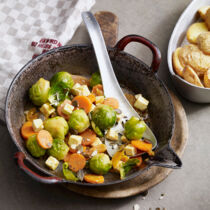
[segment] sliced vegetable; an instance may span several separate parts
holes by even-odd
[[[126,175],[130,172],[130,170],[136,166],[137,166],[137,165],[140,161],[136,158],[132,158],[134,159],[129,159],[127,162],[123,163],[121,167],[120,168],[120,178],[123,179],[124,179]]]
[[[63,141],[65,140],[58,139],[54,139],[53,142],[52,147],[48,150],[48,154],[54,157],[59,160],[63,160],[67,154],[69,150],[69,148],[65,142]]]
[[[34,135],[30,136],[26,142],[26,146],[27,150],[31,153],[32,156],[38,158],[45,155],[46,151],[46,150],[40,147],[37,141],[37,135]]]
[[[102,82],[101,77],[99,72],[96,72],[92,74],[90,81],[90,87],[97,86],[95,85],[102,84]]]
[[[104,153],[107,149],[105,144],[100,144],[95,146],[92,148],[98,152],[96,153]]]
[[[128,161],[129,157],[127,155],[123,155],[121,159],[121,161],[125,162]]]
[[[42,147],[44,149],[48,149],[52,147],[53,139],[51,135],[48,131],[44,130],[40,130],[37,135],[37,141],[40,147]]]
[[[104,183],[104,177],[101,175],[89,174],[85,174],[84,179],[86,182],[94,184],[99,184]]]
[[[149,153],[151,153],[152,149],[152,144],[150,143],[145,142],[141,140],[132,140],[131,143],[134,147],[142,151]]]
[[[119,164],[122,159],[125,155],[124,154],[124,150],[120,151],[117,151],[112,158],[112,164],[114,169],[119,170]]]
[[[125,93],[125,96],[131,105],[134,106],[134,104],[136,100],[134,95],[127,93]]]
[[[92,144],[96,139],[96,135],[95,132],[90,129],[88,129],[86,130],[79,135],[82,136],[83,140],[82,141],[82,145],[83,145],[87,146]]]
[[[97,96],[103,96],[104,94],[103,90],[103,86],[100,84],[97,85],[92,88],[92,93],[96,95]]]
[[[74,153],[75,154],[71,154],[68,158],[68,160],[69,168],[74,172],[76,172],[84,168],[86,164],[86,160],[84,156],[82,154]]]
[[[63,164],[63,171],[64,177],[68,180],[75,181],[79,181],[79,179],[77,178],[75,173],[69,169],[69,166],[67,162],[66,162],[64,163]]]
[[[143,160],[141,156],[135,158],[139,160],[139,164],[138,162],[136,166],[139,167],[140,167],[143,162]]]
[[[103,137],[104,136],[103,132],[99,129],[99,126],[98,128],[92,120],[91,123],[92,128],[99,137]]]
[[[92,92],[91,94],[87,96],[93,104],[94,101],[95,103],[96,97]]]
[[[81,85],[85,85],[89,86],[89,79],[83,76],[77,75],[71,75],[74,82],[74,84],[79,83]]]
[[[33,130],[32,123],[32,121],[28,121],[26,122],[25,122],[21,128],[21,134],[24,139],[27,139],[31,136],[37,133]]]
[[[105,101],[104,99],[103,104],[107,105],[113,108],[114,109],[118,109],[119,107],[119,103],[117,99],[113,98],[109,97],[111,98],[105,98]]]
[[[73,98],[72,103],[75,101],[77,101],[78,107],[78,108],[83,109],[84,109],[86,113],[89,113],[91,110],[92,103],[90,99],[86,96],[77,96]]]
[[[33,120],[38,118],[38,116],[39,116],[37,111],[36,108],[32,108],[26,112],[26,120],[29,121],[33,121]]]

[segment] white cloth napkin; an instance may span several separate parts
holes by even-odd
[[[64,45],[71,39],[75,31],[81,22],[82,21],[81,12],[89,10],[94,4],[96,0],[15,0],[4,0],[0,2],[0,119],[4,121],[4,113],[5,99],[8,88],[12,80],[21,67],[29,61],[33,56],[59,46]]]

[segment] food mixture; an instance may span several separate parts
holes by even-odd
[[[101,78],[98,72],[93,73],[90,79],[80,76],[72,75],[67,72],[62,71],[55,74],[50,81],[41,78],[29,89],[29,97],[34,106],[25,112],[26,120],[21,128],[21,134],[25,141],[26,148],[34,158],[44,158],[46,166],[51,170],[57,170],[62,164],[63,175],[67,180],[76,181],[82,181],[99,184],[104,182],[104,175],[108,173],[118,173],[121,180],[130,172],[134,169],[142,168],[144,164],[144,158],[153,155],[152,145],[147,139],[142,138],[147,126],[144,121],[148,117],[147,110],[149,101],[140,94],[135,95],[125,94],[130,102],[139,113],[142,113],[141,118],[132,117],[128,119],[124,116],[120,108],[117,98],[105,98]],[[115,148],[116,152],[111,156],[107,146],[107,142]],[[117,127],[120,123],[123,127],[123,131],[118,132]]]
[[[210,30],[210,6],[205,6],[197,10],[203,22],[197,22],[193,24],[188,28],[187,33],[187,39],[190,44],[177,48],[173,54],[173,66],[176,73],[181,77],[190,83],[200,87],[210,88]]]

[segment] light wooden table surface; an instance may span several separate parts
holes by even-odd
[[[210,154],[209,150],[210,146],[210,106],[191,103],[180,97],[186,111],[189,123],[189,130],[190,132],[188,144],[182,159],[184,167],[180,170],[176,170],[163,182],[150,190],[145,200],[139,195],[129,198],[114,200],[95,199],[81,196],[67,190],[60,186],[46,185],[38,183],[26,175],[17,167],[13,158],[16,148],[13,143],[4,124],[0,124],[1,141],[0,152],[0,210],[41,210],[56,209],[67,210],[71,209],[80,210],[112,210],[116,209],[127,210],[132,210],[134,204],[139,204],[141,210],[146,210],[166,207],[167,210],[206,210],[210,209]],[[93,13],[100,10],[108,10],[114,12],[120,19],[119,38],[129,34],[138,34],[146,37],[158,45],[162,54],[162,63],[160,67],[159,75],[169,87],[173,89],[172,83],[169,77],[167,62],[167,50],[168,42],[174,26],[177,20],[184,9],[190,2],[190,0],[96,0],[96,4],[92,9]],[[131,44],[126,50],[149,64],[151,60],[151,55],[148,49],[137,44]],[[87,35],[82,25],[77,31],[70,43],[84,43],[89,42]],[[158,200],[163,192],[165,195],[162,200]]]

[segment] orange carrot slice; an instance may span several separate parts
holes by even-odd
[[[32,123],[32,121],[28,121],[26,122],[25,122],[21,128],[21,134],[24,139],[27,139],[31,136],[37,133],[33,130]]]
[[[74,172],[76,172],[84,168],[86,164],[86,160],[84,156],[82,154],[74,153],[75,154],[71,154],[68,158],[69,168]]]
[[[92,92],[91,94],[87,96],[93,104],[94,101],[95,103],[96,98],[94,94]]]
[[[64,158],[64,162],[69,162],[70,155],[72,155],[72,153],[69,148],[69,151],[65,157]]]
[[[84,177],[84,180],[89,183],[95,184],[99,184],[104,183],[104,177],[101,175],[90,174],[86,174]]]
[[[92,93],[97,96],[103,96],[104,94],[103,90],[103,86],[100,84],[96,85],[92,88]]]
[[[71,75],[74,82],[74,84],[79,83],[81,85],[85,85],[89,86],[89,79],[83,76],[77,75]]]
[[[69,120],[69,115],[64,114],[62,111],[63,107],[67,104],[71,104],[70,105],[72,104],[70,100],[66,99],[65,99],[62,104],[57,107],[57,111],[59,115],[67,120]]]
[[[77,149],[73,149],[70,147],[69,146],[69,151],[72,155],[72,153],[77,153],[78,150]],[[86,150],[86,146],[83,146],[83,152],[87,151]]]
[[[83,145],[87,146],[92,144],[96,139],[96,135],[95,132],[90,129],[88,129],[86,130],[79,135],[83,137],[82,144]]]
[[[132,106],[134,106],[134,104],[136,100],[134,95],[127,93],[125,93],[125,95],[127,99]]]
[[[46,130],[40,130],[37,135],[37,141],[40,147],[42,147],[44,149],[48,149],[52,147],[53,139],[50,133]]]
[[[77,101],[78,105],[78,106],[80,109],[84,109],[86,113],[89,113],[91,109],[92,104],[90,99],[86,96],[77,96],[73,98],[72,102],[75,101]]]
[[[111,98],[105,98],[105,101],[104,99],[103,104],[107,105],[113,108],[114,109],[118,109],[119,107],[119,103],[117,99],[113,98],[109,97]]]
[[[145,142],[141,140],[132,140],[131,143],[134,147],[142,151],[149,153],[151,153],[152,149],[152,144],[150,143]]]

